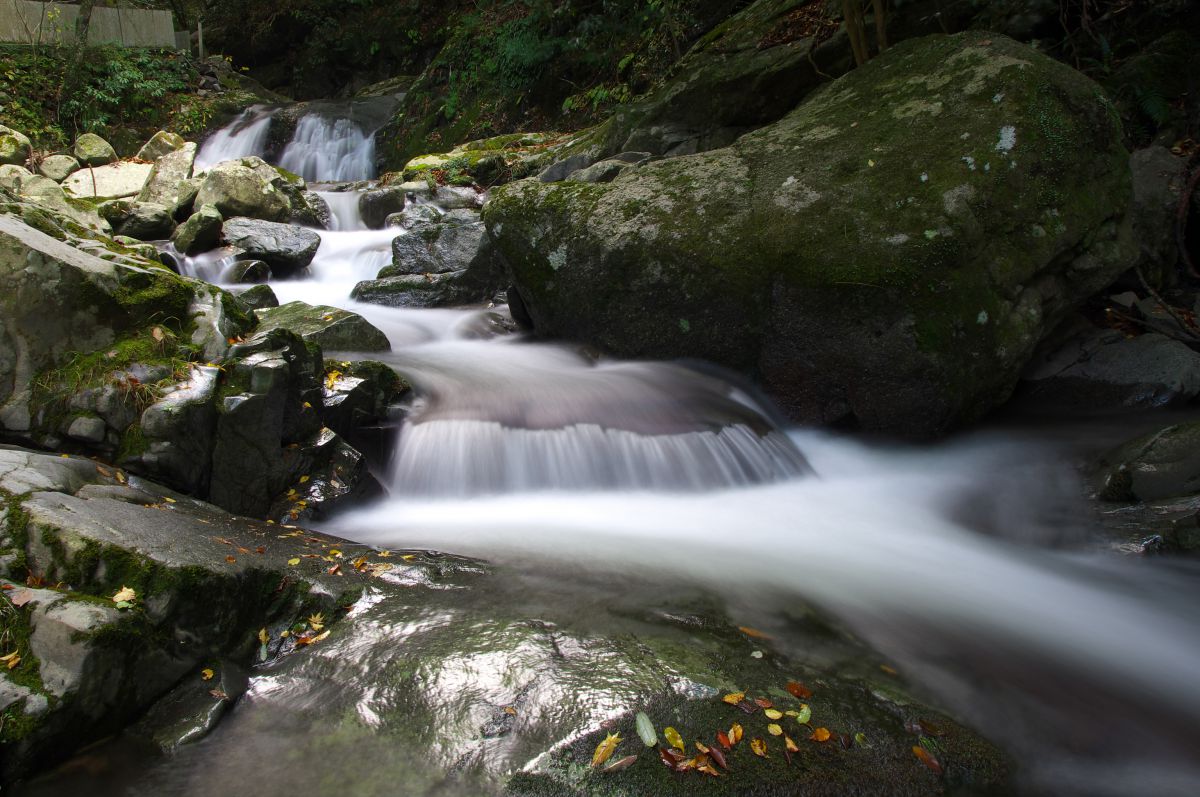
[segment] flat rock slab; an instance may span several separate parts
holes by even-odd
[[[127,162],[117,162],[103,166],[82,169],[73,173],[62,182],[63,189],[70,195],[77,197],[94,198],[124,198],[138,195],[146,183],[154,166],[150,164]]]

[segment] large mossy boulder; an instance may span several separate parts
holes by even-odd
[[[195,201],[196,206],[211,204],[217,207],[224,218],[241,216],[283,223],[289,219],[291,208],[288,199],[275,183],[270,173],[260,167],[269,165],[255,157],[220,163],[206,172]]]
[[[1102,499],[1118,502],[1152,501],[1200,492],[1200,422],[1193,421],[1167,427],[1129,441],[1104,454],[1099,461],[1099,472],[1102,482],[1099,494]]]
[[[31,406],[34,390],[42,384],[45,372],[62,365],[82,352],[107,351],[122,333],[149,324],[161,324],[164,330],[183,329],[194,292],[194,285],[163,269],[142,269],[106,261],[68,245],[9,216],[0,216],[0,279],[6,287],[0,294],[0,316],[6,321],[0,328],[0,427],[11,437],[24,437],[37,433],[39,406]]]
[[[1135,259],[1126,213],[1131,195],[1128,159],[1113,109],[1093,81],[1028,47],[995,34],[969,33],[906,41],[820,91],[776,123],[744,136],[725,149],[633,166],[608,183],[522,181],[497,190],[483,217],[513,273],[516,288],[538,333],[589,342],[621,356],[700,357],[752,373],[794,418],[916,435],[933,435],[980,416],[1008,396],[1034,347],[1072,304],[1107,284]]]

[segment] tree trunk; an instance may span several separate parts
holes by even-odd
[[[861,66],[867,61],[869,56],[866,44],[864,26],[860,0],[842,0],[844,22],[857,66]]]
[[[873,0],[873,7],[877,37],[878,52],[882,53],[887,49],[888,43],[886,29],[886,0]]]

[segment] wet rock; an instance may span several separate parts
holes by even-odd
[[[62,182],[63,190],[74,197],[95,198],[113,198],[134,197],[140,194],[151,173],[153,165],[127,161],[119,161],[107,165],[81,169],[73,173]]]
[[[1106,407],[1150,408],[1181,405],[1200,395],[1200,355],[1182,342],[1157,333],[1149,333],[1130,338],[1115,330],[1102,330],[1085,326],[1063,342],[1044,347],[1035,356],[1022,376],[1026,394],[1040,402],[1095,410]]]
[[[370,229],[382,229],[389,215],[403,211],[406,203],[406,193],[401,187],[391,187],[366,191],[359,197],[359,211],[365,225]]]
[[[408,274],[438,274],[471,269],[474,273],[485,274],[494,270],[494,250],[481,222],[459,223],[452,219],[446,222],[414,223],[407,235],[399,235],[392,242],[392,264],[381,271],[379,277],[383,278]]]
[[[1200,492],[1200,421],[1171,426],[1128,442],[1105,454],[1099,461],[1101,482],[1100,497],[1105,500],[1126,502],[1155,500]]]
[[[271,308],[280,306],[278,300],[274,292],[269,285],[261,284],[245,290],[238,294],[238,297],[249,307],[254,310]]]
[[[159,130],[137,151],[136,158],[140,160],[153,162],[166,155],[179,150],[185,146],[187,142],[177,134]]]
[[[190,183],[198,145],[189,142],[177,149],[161,156],[156,160],[144,186],[138,196],[138,201],[155,203],[171,208],[173,216],[191,206],[200,185]]]
[[[227,219],[222,228],[222,237],[225,243],[243,249],[247,257],[264,261],[270,266],[272,275],[278,278],[285,278],[306,267],[312,260],[321,242],[320,236],[312,230],[293,225],[276,223],[253,218],[236,217]]]
[[[275,499],[300,475],[292,446],[308,445],[322,428],[316,408],[321,400],[319,377],[323,370],[319,345],[307,343],[288,329],[269,329],[231,347],[226,365],[227,382],[217,406],[218,418],[215,442],[212,453],[212,479],[208,495],[213,503],[240,514],[262,517]]]
[[[357,300],[391,307],[424,308],[456,306],[480,300],[489,293],[469,279],[465,270],[447,273],[402,275],[358,282],[352,291],[351,297]]]
[[[117,153],[109,143],[96,134],[90,133],[84,133],[78,137],[74,145],[73,154],[82,166],[97,167],[113,163],[118,160]]]
[[[129,215],[118,224],[113,226],[118,234],[144,241],[168,239],[176,227],[169,208],[155,204],[138,202],[134,204]]]
[[[0,124],[0,164],[24,165],[30,156],[32,151],[30,139],[22,133],[6,126]]]
[[[364,428],[374,426],[386,420],[391,406],[410,388],[387,364],[370,361],[353,361],[349,362],[327,364],[326,376],[322,384],[322,401],[321,416],[323,423],[361,450],[358,437]]]
[[[325,517],[340,505],[346,506],[352,501],[356,503],[383,495],[383,490],[367,470],[365,457],[331,429],[323,428],[311,438],[288,452],[290,471],[307,477],[302,483],[298,478],[286,494],[277,497],[266,515],[280,524],[290,524]]]
[[[242,260],[235,263],[224,276],[225,281],[237,284],[260,283],[266,282],[271,276],[270,267],[264,262],[260,260]]]
[[[249,680],[247,671],[231,660],[215,663],[213,680],[207,680],[197,677],[186,679],[153,705],[146,715],[129,729],[131,734],[149,739],[161,752],[170,753],[182,746],[198,741],[206,736],[247,689]]]
[[[176,247],[186,255],[193,255],[216,248],[221,243],[223,220],[222,215],[216,205],[203,205],[176,229],[172,239]]]
[[[81,167],[79,162],[69,155],[51,155],[42,160],[38,167],[39,173],[57,182],[61,183]]]
[[[347,590],[361,590],[371,578],[350,568],[340,576],[329,576],[323,567],[303,574],[286,562],[306,551],[306,541],[278,538],[278,528],[231,516],[220,509],[86,460],[0,448],[0,491],[19,496],[22,515],[39,533],[25,536],[18,580],[33,572],[61,588],[22,591],[23,605],[4,618],[30,639],[17,672],[27,685],[17,689],[8,670],[0,671],[0,700],[7,716],[0,742],[0,783],[7,785],[34,768],[56,760],[130,722],[170,693],[139,728],[157,727],[164,742],[173,726],[176,743],[199,736],[211,712],[189,697],[187,688],[171,692],[178,683],[203,684],[206,692],[219,684],[233,700],[245,686],[245,668],[257,659],[259,628],[268,627],[273,655],[282,652],[281,633],[307,612],[323,611],[331,623],[337,619],[335,597]],[[131,608],[120,612],[110,597],[125,586],[134,590]],[[206,665],[218,670],[219,679],[206,684],[199,675]],[[187,715],[195,719],[192,733],[182,731]],[[10,583],[6,596],[27,589]]]
[[[194,290],[193,298],[188,309],[188,316],[195,322],[190,342],[199,349],[204,359],[211,362],[224,357],[231,345],[230,341],[241,336],[255,326],[251,310],[235,297],[220,289],[206,283],[199,283]]]
[[[277,307],[256,310],[260,332],[275,329],[287,329],[301,336],[304,340],[318,344],[324,351],[389,351],[390,346],[386,335],[360,315],[334,307],[319,305],[310,305],[297,300]]]
[[[539,335],[590,343],[622,357],[702,357],[758,376],[766,390],[793,418],[885,430],[914,437],[935,435],[979,417],[1009,396],[1038,342],[1077,303],[1108,284],[1137,258],[1128,217],[1129,173],[1119,125],[1094,102],[1100,89],[1085,76],[1025,46],[991,34],[969,33],[904,41],[822,89],[777,122],[742,136],[723,148],[631,166],[610,183],[520,181],[496,189],[482,213]],[[1066,151],[1048,143],[1038,131],[1047,112],[1090,147]],[[670,143],[627,141],[618,150],[659,152]]]

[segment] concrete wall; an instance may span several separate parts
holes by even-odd
[[[0,0],[0,41],[30,44],[64,44],[73,42],[79,6],[55,2],[44,3],[27,0]],[[88,37],[89,44],[115,43],[128,46],[162,47],[173,48],[177,45],[170,11],[99,7],[93,8]]]

